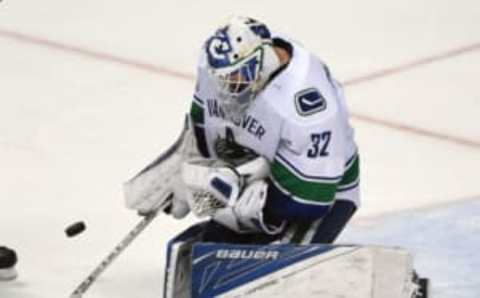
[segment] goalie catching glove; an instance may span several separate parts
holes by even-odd
[[[257,233],[278,234],[284,226],[277,227],[266,224],[263,218],[263,208],[266,202],[268,184],[264,179],[269,175],[269,165],[266,159],[261,156],[255,159],[235,168],[219,160],[203,159],[194,159],[182,165],[182,180],[186,188],[183,189],[183,194],[175,194],[174,201],[185,199],[189,208],[197,217],[211,216],[213,220],[239,233]]]
[[[198,151],[190,117],[186,116],[184,128],[181,134],[175,143],[167,150],[159,156],[156,159],[123,185],[125,201],[127,208],[136,210],[141,214],[147,214],[158,209],[161,206],[169,206],[172,213],[175,217],[182,217],[186,211],[185,204],[181,201],[172,201],[172,194],[186,187],[181,184],[180,172],[183,162],[200,155]]]

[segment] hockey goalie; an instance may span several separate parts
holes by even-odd
[[[181,137],[171,148],[124,185],[127,206],[144,215],[162,206],[169,205],[163,211],[181,220],[190,212],[203,220],[172,239],[168,244],[163,297],[208,297],[219,296],[290,297],[294,295],[322,297],[389,298],[426,297],[420,288],[413,270],[411,256],[402,249],[364,246],[332,244],[359,206],[359,156],[342,89],[323,62],[298,43],[280,35],[271,33],[265,24],[250,18],[233,16],[207,39],[200,54],[196,86],[190,111]]]

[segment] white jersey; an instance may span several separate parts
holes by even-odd
[[[343,192],[343,199],[353,200],[358,206],[358,183],[359,173],[357,147],[353,138],[354,132],[348,121],[348,113],[344,97],[340,85],[333,79],[324,63],[299,45],[289,41],[293,47],[292,57],[287,67],[274,77],[258,95],[242,119],[236,121],[226,120],[206,68],[206,57],[201,57],[199,65],[196,90],[191,110],[191,114],[195,124],[197,139],[204,154],[210,157],[224,159],[241,157],[246,154],[254,153],[263,156],[271,162],[271,180],[275,186],[298,203],[310,205],[329,205]]]

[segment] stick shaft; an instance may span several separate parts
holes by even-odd
[[[168,205],[166,201],[166,204],[162,205],[155,211],[144,216],[141,221],[138,222],[129,232],[114,248],[101,262],[75,289],[70,296],[70,298],[78,298],[82,296],[90,287],[93,283],[113,262],[130,244],[134,240],[153,220],[157,215],[159,211],[164,209]]]

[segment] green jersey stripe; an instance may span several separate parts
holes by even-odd
[[[337,188],[337,192],[342,192],[350,190],[356,187],[358,187],[359,183],[360,180],[358,179],[353,182],[349,184],[341,185],[342,186],[338,185]]]
[[[333,201],[334,200],[324,202],[305,199],[299,197],[291,194],[291,193],[282,187],[278,182],[273,179],[272,178],[272,182],[276,188],[286,195],[291,197],[292,199],[293,200],[299,203],[306,204],[314,205],[319,206],[330,206]]]
[[[205,105],[204,104],[204,101],[199,97],[196,95],[194,95],[193,98],[194,101],[201,106]]]
[[[339,187],[343,186],[348,185],[358,180],[359,174],[359,159],[358,155],[357,155],[354,160],[344,174],[342,179],[339,183]]]
[[[271,173],[272,177],[281,187],[292,195],[304,200],[309,201],[326,203],[331,202],[334,198],[336,190],[336,183],[327,183],[306,181],[298,177],[282,164],[275,159],[271,167]]]
[[[204,124],[204,111],[203,107],[199,105],[196,101],[193,101],[191,107],[190,114],[194,122],[200,124]]]
[[[329,183],[330,184],[339,182],[342,179],[343,175],[336,177],[317,176],[309,175],[303,172],[299,169],[295,167],[293,163],[289,162],[286,158],[281,155],[277,153],[275,160],[280,163],[285,167],[292,173],[304,181],[315,182]]]

